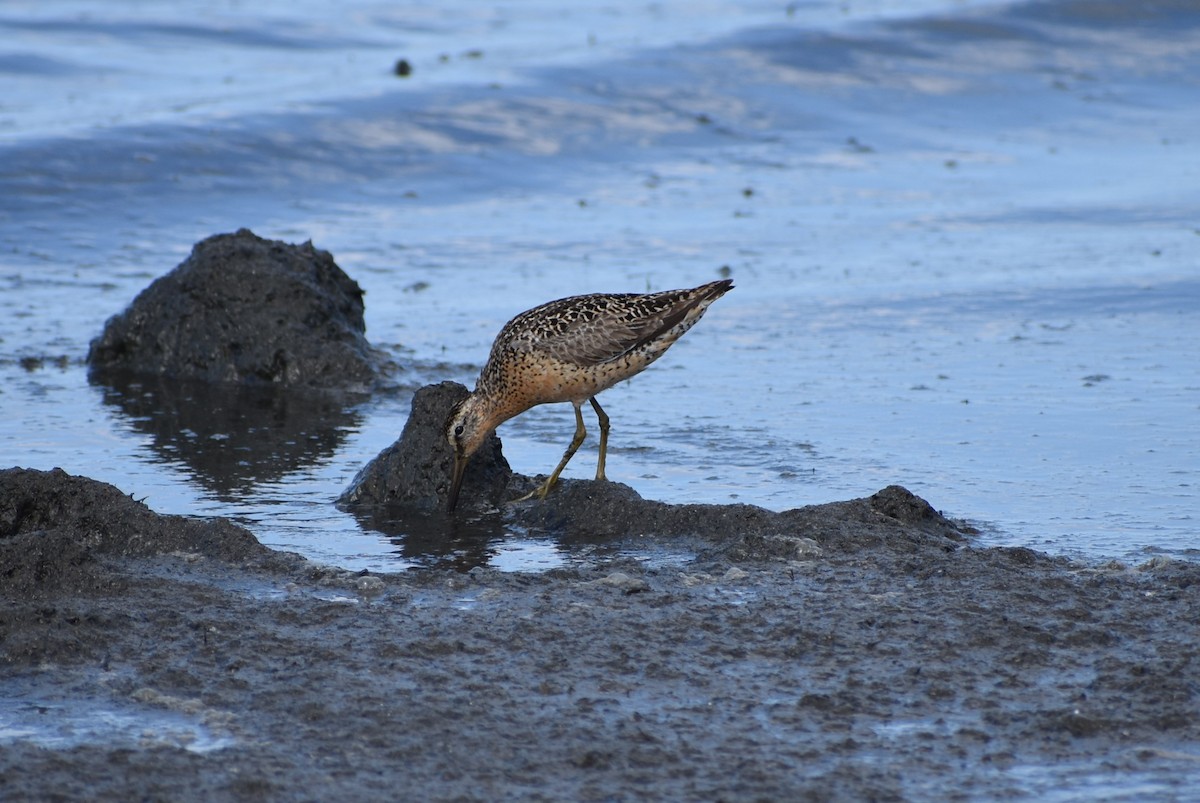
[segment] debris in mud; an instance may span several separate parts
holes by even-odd
[[[270,384],[345,389],[368,389],[380,383],[385,366],[383,358],[365,339],[363,290],[338,267],[328,252],[314,248],[311,242],[298,245],[262,239],[245,228],[235,233],[216,235],[197,243],[188,259],[143,290],[125,311],[111,318],[90,347],[87,359],[92,375],[160,375],[211,382]]]

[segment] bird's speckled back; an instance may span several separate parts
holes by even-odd
[[[637,374],[660,356],[701,317],[709,305],[732,287],[732,280],[721,280],[695,288],[646,294],[594,294],[559,299],[521,313],[506,324],[497,337],[475,392],[506,399],[503,412],[507,418],[540,403],[587,399],[618,382]]]

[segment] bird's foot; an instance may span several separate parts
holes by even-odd
[[[544,500],[550,491],[557,483],[557,477],[551,476],[544,482],[531,492],[516,499],[511,500],[511,504],[530,500],[536,497],[538,500]]]

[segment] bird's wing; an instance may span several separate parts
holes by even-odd
[[[684,292],[645,295],[625,294],[563,299],[571,304],[552,302],[524,315],[539,314],[539,321],[523,329],[532,335],[528,338],[521,338],[512,345],[541,351],[559,360],[580,366],[597,365],[615,360],[648,344],[683,321],[694,302]]]

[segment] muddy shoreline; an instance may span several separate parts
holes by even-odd
[[[546,799],[972,799],[1037,796],[1074,789],[1172,799],[1194,790],[1199,770],[1200,565],[1170,561],[1088,566],[1022,549],[977,549],[945,519],[924,519],[924,502],[894,486],[869,498],[796,510],[793,531],[764,536],[744,528],[668,537],[699,556],[685,565],[652,567],[631,559],[607,560],[538,574],[428,569],[388,575],[355,574],[267,549],[236,525],[159,515],[112,487],[62,472],[0,471],[1,664],[5,710],[50,721],[73,703],[187,721],[203,739],[153,729],[53,746],[34,734],[0,741],[0,795],[6,799]]]

